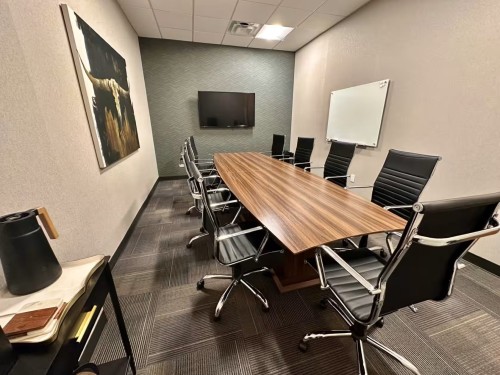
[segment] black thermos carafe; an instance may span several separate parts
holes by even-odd
[[[50,238],[55,239],[58,235],[51,221],[45,208],[39,208],[0,217],[0,257],[8,289],[13,295],[23,295],[35,292],[51,284],[59,278],[62,272],[61,267],[37,219],[39,217]]]

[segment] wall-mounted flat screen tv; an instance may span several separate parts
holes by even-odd
[[[246,128],[255,126],[255,93],[223,92],[198,91],[198,104],[200,127],[205,128]]]

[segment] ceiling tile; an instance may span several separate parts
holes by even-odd
[[[234,14],[232,18],[234,20],[246,22],[253,22],[262,24],[266,23],[276,7],[272,5],[252,2],[240,0],[237,5]]]
[[[245,36],[236,36],[228,34],[227,33],[224,37],[222,44],[243,47],[247,47],[253,39],[253,37]]]
[[[178,13],[193,14],[193,2],[189,0],[150,0],[153,9],[156,9],[165,11],[169,11]]]
[[[249,47],[253,48],[270,49],[274,48],[280,41],[270,40],[259,39],[255,38],[250,44]]]
[[[341,15],[346,16],[350,14],[359,8],[371,0],[328,0],[325,4],[318,9],[318,12],[323,13],[327,13],[337,15]]]
[[[270,24],[275,24],[290,27],[295,27],[299,24],[311,14],[311,11],[304,10],[300,9],[281,7],[279,7],[270,18],[267,23]]]
[[[237,0],[195,0],[195,9],[194,11],[195,15],[203,16],[208,17],[226,19],[230,19],[232,15],[237,2]]]
[[[127,7],[123,6],[122,8],[128,19],[131,24],[139,36],[144,37],[157,38],[161,38],[161,35],[156,23],[156,21],[152,10],[148,9],[133,7]]]
[[[247,0],[253,2],[269,4],[274,5],[279,5],[282,0]]]
[[[321,33],[330,28],[344,18],[343,16],[338,16],[334,15],[317,13],[313,13],[310,17],[307,18],[304,22],[300,24],[299,29],[306,29],[316,31],[317,33]]]
[[[219,33],[223,34],[226,32],[229,22],[229,20],[205,17],[195,16],[194,19],[194,30],[197,31],[207,32],[214,33]]]
[[[314,10],[318,8],[325,0],[283,0],[283,2],[279,6],[294,8],[309,10]]]
[[[278,44],[274,49],[291,51],[295,51],[303,46],[316,37],[318,33],[310,30],[298,28],[294,30],[287,36],[285,40]]]
[[[164,39],[169,39],[187,41],[192,41],[192,32],[193,31],[170,28],[161,28],[161,34]]]
[[[123,7],[132,7],[149,8],[147,9],[151,8],[148,0],[119,0],[120,5]]]
[[[193,17],[191,15],[162,11],[156,10],[154,11],[159,28],[173,28],[187,30],[192,30],[192,21]]]
[[[217,44],[221,44],[222,41],[224,36],[224,33],[218,33],[206,32],[194,31],[194,36],[193,41],[196,42],[202,43]]]

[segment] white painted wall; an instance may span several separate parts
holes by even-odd
[[[125,58],[141,147],[138,151],[102,173],[99,169],[61,11],[57,0],[1,0],[0,6],[0,174],[2,181],[0,191],[0,215],[41,206],[47,208],[61,236],[51,243],[60,262],[98,254],[111,255],[116,249],[155,182],[158,176],[143,74],[137,35],[114,0],[66,1],[70,6]]]
[[[418,1],[374,0],[354,14],[297,52],[291,137],[293,151],[298,136],[315,136],[316,143],[312,159],[315,165],[323,165],[329,148],[325,140],[328,113],[329,93],[334,90],[389,78],[391,83],[379,146],[375,149],[357,150],[350,170],[357,175],[356,185],[372,184],[390,148],[443,156],[436,172],[422,196],[422,200],[428,200],[470,195],[500,191],[500,162],[497,157],[500,141],[500,14],[500,2],[493,0],[422,0]],[[500,265],[500,236],[480,240],[473,252]],[[370,191],[362,193],[369,198]]]

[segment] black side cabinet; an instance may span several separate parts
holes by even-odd
[[[49,344],[13,344],[14,350],[17,355],[17,360],[8,375],[70,375],[79,366],[78,360],[88,340],[93,327],[96,323],[100,311],[104,304],[106,298],[109,293],[126,356],[120,359],[98,366],[100,375],[125,375],[129,369],[136,375],[136,369],[131,347],[108,261],[107,257],[104,263],[94,272],[87,285],[85,293],[72,305],[61,325],[56,340]],[[78,341],[74,336],[81,323],[80,315],[93,310],[97,312],[92,316],[86,330],[81,333]]]

